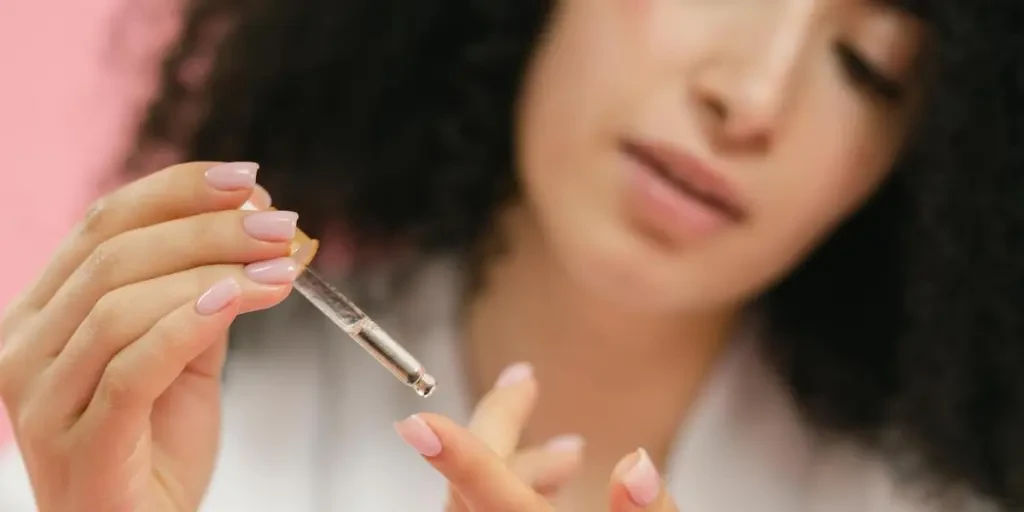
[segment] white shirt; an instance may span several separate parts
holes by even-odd
[[[379,511],[441,512],[446,492],[445,481],[394,433],[392,422],[419,411],[439,412],[465,423],[471,410],[455,335],[459,273],[450,262],[442,259],[413,274],[389,277],[403,282],[405,292],[389,300],[387,311],[366,310],[387,330],[404,342],[438,380],[437,391],[428,399],[419,398],[296,296],[269,314],[241,319],[248,335],[230,355],[225,377],[223,437],[219,461],[203,510],[264,512]],[[751,341],[738,338],[721,361],[686,424],[680,430],[665,472],[666,486],[683,512],[921,512],[935,510],[911,499],[912,492],[894,485],[895,480],[879,460],[848,446],[826,445],[799,420],[791,399],[761,362]],[[0,454],[0,512],[28,512],[34,510],[30,487],[16,449]],[[370,280],[363,296],[351,295],[360,305],[373,298],[375,286],[387,290],[388,282]]]

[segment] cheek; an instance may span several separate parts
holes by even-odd
[[[888,133],[877,120],[869,118],[864,109],[850,106],[819,111],[801,125],[809,128],[795,133],[775,165],[774,181],[766,184],[771,202],[767,205],[764,235],[775,240],[775,247],[799,258],[811,250],[869,198],[886,178],[895,159],[897,134]],[[843,126],[843,130],[819,128],[824,126]]]
[[[621,4],[621,8],[625,17],[637,24],[641,24],[650,19],[652,8],[652,2],[655,0],[619,0],[617,3]],[[612,4],[617,2],[608,2]]]
[[[785,144],[765,166],[749,171],[759,173],[755,181],[759,202],[755,221],[700,257],[702,268],[716,267],[724,270],[698,278],[707,296],[721,302],[744,301],[762,291],[801,263],[832,231],[877,190],[891,166],[893,151],[867,123],[835,121],[842,112],[830,108],[826,118],[804,123],[808,128],[787,134]],[[823,130],[819,127],[845,125],[844,130]],[[850,116],[852,122],[860,117]]]
[[[607,170],[608,154],[625,123],[623,113],[629,111],[629,99],[641,74],[633,54],[634,21],[622,14],[635,8],[632,1],[614,2],[593,2],[589,0],[564,0],[553,15],[553,23],[529,70],[520,99],[517,121],[517,152],[520,174],[529,200],[539,204],[557,204],[568,210],[571,203],[608,195],[611,187]]]

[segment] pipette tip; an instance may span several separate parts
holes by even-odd
[[[427,397],[431,395],[435,389],[436,381],[431,375],[424,373],[417,381],[412,384],[412,386],[419,395],[423,397]]]

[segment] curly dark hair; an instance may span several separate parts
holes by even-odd
[[[812,425],[898,458],[933,483],[961,485],[1009,509],[1024,507],[1024,59],[1024,4],[1019,0],[922,0],[912,5],[931,21],[934,49],[929,62],[929,97],[915,134],[888,183],[800,267],[763,297],[769,327],[765,349]],[[395,0],[190,0],[182,34],[163,65],[161,90],[148,112],[128,168],[138,168],[146,155],[170,147],[187,159],[254,160],[262,163],[261,179],[280,205],[301,205],[305,225],[313,233],[341,227],[367,245],[401,241],[421,251],[464,250],[474,247],[492,226],[498,209],[518,195],[513,148],[513,112],[525,68],[551,14],[549,0],[457,0],[414,2]],[[213,70],[200,84],[184,79],[186,69],[212,48]]]

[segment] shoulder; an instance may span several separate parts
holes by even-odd
[[[860,504],[858,510],[885,512],[997,512],[1003,509],[963,486],[939,486],[896,465],[887,454],[879,450],[870,450],[854,443],[837,440],[827,444],[821,442],[816,450],[808,488],[814,510],[829,508],[825,505],[839,499],[845,502]]]
[[[674,471],[670,484],[682,508],[698,510],[743,510],[756,508],[765,512],[787,512],[793,510],[828,510],[832,512],[985,512],[997,510],[963,489],[939,488],[912,476],[883,448],[867,447],[850,438],[827,434],[807,421],[788,388],[767,361],[758,342],[761,332],[755,323],[744,335],[739,337],[714,373],[690,421],[672,464]]]

